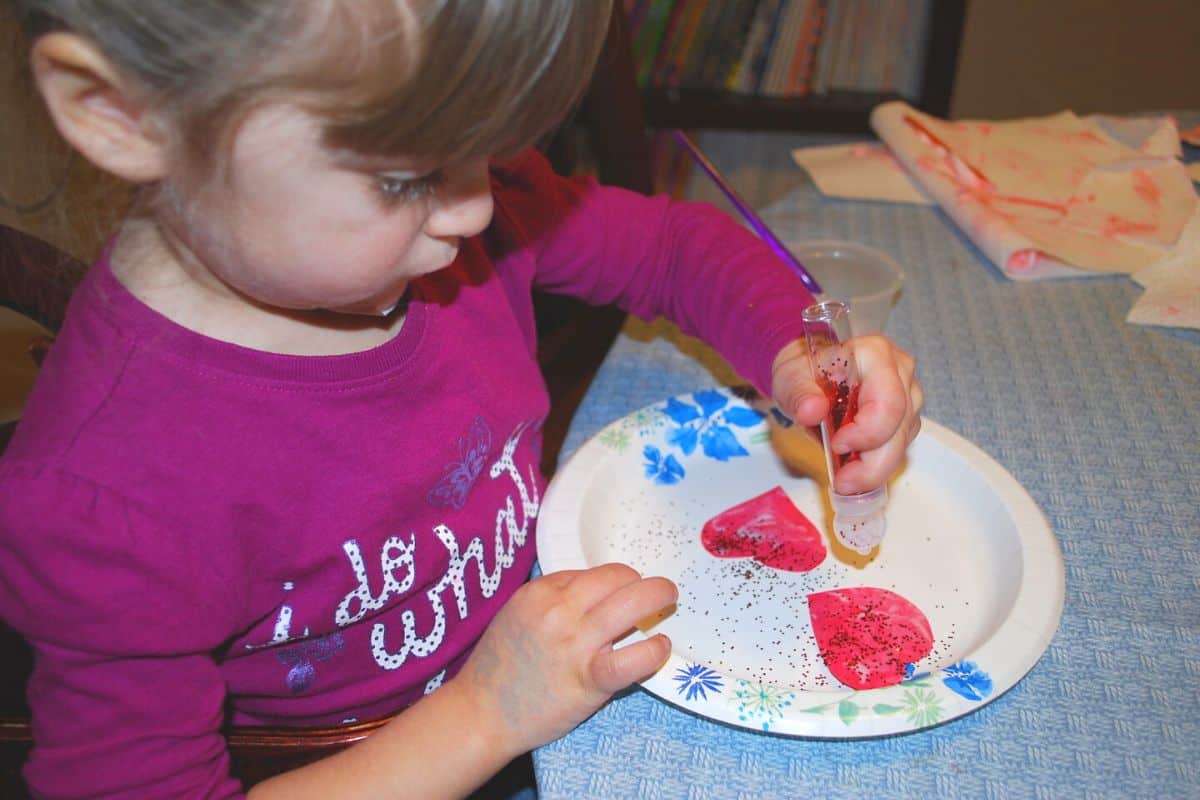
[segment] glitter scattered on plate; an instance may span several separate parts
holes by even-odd
[[[913,731],[959,717],[986,704],[1017,683],[1040,658],[1058,626],[1064,594],[1064,572],[1057,541],[1036,504],[1007,471],[971,443],[927,419],[903,469],[889,485],[888,537],[869,557],[857,554],[834,540],[819,450],[798,431],[779,428],[729,390],[713,389],[667,399],[612,423],[582,446],[558,472],[543,500],[537,536],[540,567],[545,573],[621,561],[648,575],[666,575],[680,586],[679,608],[652,628],[671,637],[674,652],[666,665],[642,684],[651,694],[699,715],[741,727],[800,737],[857,738]],[[839,681],[823,662],[810,619],[808,596],[827,591],[876,587],[902,596],[923,612],[933,634],[930,654],[906,666],[903,683],[858,691]],[[717,558],[704,548],[700,532],[713,516],[777,487],[822,531],[829,555],[808,572],[775,569],[754,558]]]

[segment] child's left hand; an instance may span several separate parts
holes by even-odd
[[[920,430],[920,414],[925,395],[915,375],[915,359],[883,336],[862,336],[852,341],[861,380],[857,413],[852,422],[842,427],[830,442],[836,453],[859,451],[860,459],[846,465],[838,471],[835,489],[839,494],[853,494],[868,491],[884,484],[901,463],[907,448]],[[814,379],[805,341],[797,340],[784,347],[774,361],[772,369],[772,397],[778,408],[799,425],[810,427],[818,426],[829,410],[829,401]]]

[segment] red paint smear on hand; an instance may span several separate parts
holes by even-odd
[[[903,680],[906,665],[920,660],[932,652],[933,636],[928,620],[911,602],[891,591],[870,587],[837,589],[808,595],[809,614],[820,654],[833,675],[844,684],[856,690],[876,688],[898,684]]]
[[[734,506],[706,521],[702,531],[702,544],[709,553],[720,558],[750,557],[767,566],[785,571],[804,572],[813,569],[826,558],[826,550],[821,532],[793,503],[779,486]]]

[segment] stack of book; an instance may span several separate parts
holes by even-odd
[[[838,91],[897,94],[912,100],[919,99],[932,0],[622,0],[629,24],[639,86],[657,88],[774,97],[802,97]]]

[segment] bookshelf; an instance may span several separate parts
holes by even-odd
[[[688,128],[867,132],[869,111],[879,103],[902,98],[933,115],[948,116],[967,0],[618,0],[624,14],[645,120],[650,128]],[[777,13],[775,39],[767,47],[793,46],[792,68],[769,66],[760,46],[757,62],[758,80],[746,74],[756,69],[736,62],[731,71],[729,49],[742,51],[734,61],[756,61],[745,43],[753,35],[735,13],[738,6]],[[675,16],[660,21],[658,38],[646,33],[655,13]],[[814,18],[800,25],[786,22],[790,8]],[[716,58],[718,78],[703,64]],[[739,91],[727,86],[740,83]]]

